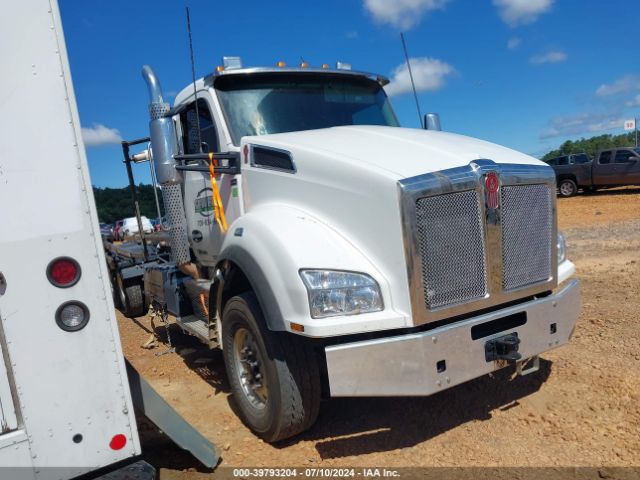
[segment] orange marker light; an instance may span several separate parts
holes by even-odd
[[[300,332],[304,332],[304,327],[303,325],[291,322],[290,321],[290,326],[292,331]]]
[[[323,63],[322,66],[323,69],[328,69],[329,67],[329,65],[325,63]]]
[[[302,62],[300,65],[301,68],[307,68],[309,66],[308,62]]]
[[[225,67],[223,66],[217,66],[216,68],[216,72],[220,72],[224,71]]]
[[[286,66],[285,62],[283,61],[278,61],[276,65],[281,68]]]

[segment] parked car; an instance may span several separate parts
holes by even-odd
[[[112,235],[114,240],[117,241],[122,240],[121,234],[121,230],[123,222],[123,220],[119,220],[117,221],[116,221],[112,230]]]
[[[598,151],[592,162],[586,154],[577,154],[558,157],[547,161],[555,170],[559,194],[564,197],[570,197],[578,193],[579,189],[586,191],[591,191],[601,188],[628,185],[640,185],[640,147],[620,147]]]
[[[121,230],[121,235],[123,239],[128,236],[133,235],[139,233],[139,228],[136,216],[128,218],[124,219]],[[141,216],[142,229],[145,234],[149,234],[153,232],[154,228],[150,220],[145,216]]]
[[[103,239],[104,240],[111,241],[114,239],[113,234],[113,230],[114,224],[101,223],[99,224],[100,228],[100,232]]]

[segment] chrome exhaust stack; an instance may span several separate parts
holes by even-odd
[[[182,190],[183,179],[181,173],[175,168],[177,163],[174,156],[178,154],[177,138],[172,118],[165,116],[170,109],[170,105],[164,101],[160,84],[155,74],[150,66],[146,65],[142,67],[142,75],[147,85],[150,99],[149,110],[150,119],[149,128],[150,133],[152,158],[157,180],[162,189],[165,212],[170,226],[171,252],[172,260],[179,266],[190,263],[190,255]]]
[[[164,116],[170,109],[170,105],[163,99],[161,87],[157,78],[150,66],[146,65],[142,69],[142,76],[147,84],[149,95],[149,108],[150,122],[149,126],[154,165],[158,182],[162,185],[171,184],[181,184],[183,180],[180,172],[175,169],[176,163],[174,155],[178,154],[178,149],[173,119]]]

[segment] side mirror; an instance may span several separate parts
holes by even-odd
[[[429,130],[441,131],[441,125],[439,115],[436,113],[427,113],[424,117],[424,129]]]

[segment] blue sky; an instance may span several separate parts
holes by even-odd
[[[640,114],[639,9],[635,0],[413,0],[241,1],[59,0],[76,95],[94,185],[117,187],[126,185],[126,174],[121,161],[120,138],[131,139],[148,135],[147,93],[139,71],[145,62],[155,67],[166,94],[174,95],[191,80],[184,5],[190,6],[197,76],[202,76],[214,70],[222,55],[240,55],[245,66],[272,65],[280,59],[293,66],[302,58],[316,66],[341,60],[352,63],[354,69],[382,73],[393,80],[388,88],[399,121],[406,127],[419,127],[418,118],[410,91],[399,33],[404,31],[422,110],[440,113],[443,129],[489,140],[539,157],[565,140],[605,133],[621,134],[623,120]],[[148,183],[148,168],[139,165],[135,178]]]

